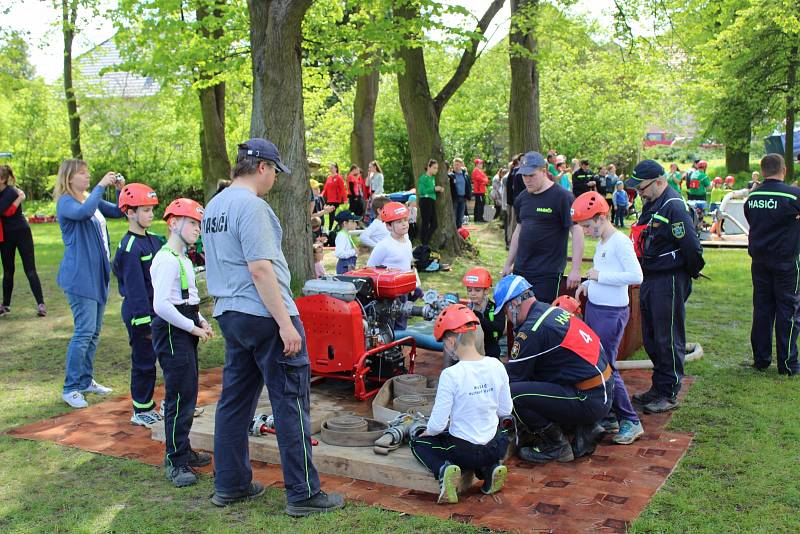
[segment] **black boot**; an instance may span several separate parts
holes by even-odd
[[[605,430],[602,426],[596,423],[586,425],[581,425],[576,428],[572,448],[573,454],[575,458],[593,454],[599,441],[601,440]]]
[[[561,462],[568,462],[574,459],[573,452],[569,442],[564,435],[560,428],[552,423],[547,426],[535,432],[542,438],[542,445],[534,447],[522,447],[518,454],[520,459],[537,464],[544,464],[554,460]]]

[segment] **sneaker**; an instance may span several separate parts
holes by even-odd
[[[770,364],[763,366],[758,365],[752,361],[743,361],[739,364],[743,368],[750,369],[762,372],[766,372],[770,365]]]
[[[247,489],[241,492],[229,493],[223,493],[216,491],[211,498],[211,502],[218,507],[224,507],[234,503],[254,499],[264,493],[265,489],[259,482],[251,482]]]
[[[175,487],[184,487],[195,484],[198,482],[197,476],[191,467],[187,465],[183,465],[181,466],[174,466],[165,468],[166,477],[172,482]]]
[[[643,406],[644,412],[648,414],[661,413],[676,409],[679,405],[679,403],[676,396],[672,397],[659,396],[659,397]]]
[[[482,493],[488,495],[496,493],[502,489],[506,481],[508,472],[506,466],[497,463],[491,470],[491,475],[485,479],[480,489]]]
[[[37,311],[37,315],[40,317],[45,317],[47,314],[46,308],[44,303],[40,303],[42,304],[38,304]]]
[[[194,468],[203,467],[209,465],[211,462],[211,457],[210,453],[200,452],[190,449],[189,461],[189,465]]]
[[[154,410],[143,412],[135,412],[132,416],[130,420],[131,424],[145,427],[149,429],[155,424],[162,419],[158,413]]]
[[[107,395],[111,393],[113,389],[102,385],[98,383],[93,379],[90,386],[82,391],[82,393],[95,393],[101,395]]]
[[[606,433],[616,433],[620,431],[620,424],[615,417],[610,417],[600,421],[599,423],[603,428]]]
[[[447,503],[453,504],[458,502],[457,487],[462,474],[459,466],[449,463],[445,463],[440,470],[440,475],[439,479],[440,491],[437,501],[438,504]]]
[[[344,507],[344,498],[339,494],[335,494],[327,495],[324,491],[320,491],[315,495],[308,499],[293,503],[288,503],[286,509],[286,513],[293,517],[300,517],[307,516],[313,513],[327,513]]]
[[[616,444],[627,445],[632,443],[644,433],[643,427],[640,421],[636,422],[628,420],[623,420],[620,426],[619,433],[613,437],[612,441]]]
[[[11,310],[10,307],[6,306],[0,305],[0,316],[8,314],[10,314]]]
[[[656,390],[651,387],[650,389],[642,393],[636,394],[631,397],[632,402],[643,406],[655,400],[660,396]]]
[[[63,393],[61,398],[70,406],[77,409],[81,408],[85,408],[89,406],[84,396],[81,392],[77,391],[71,391],[73,392]]]

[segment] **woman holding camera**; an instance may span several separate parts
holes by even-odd
[[[14,281],[16,252],[19,251],[24,271],[28,279],[31,290],[37,303],[37,314],[41,317],[47,315],[40,281],[36,270],[33,239],[30,227],[22,211],[22,203],[26,198],[24,192],[16,186],[16,179],[10,166],[4,164],[0,169],[0,254],[2,258],[3,272],[3,299],[0,308],[0,316],[9,313]]]
[[[116,205],[102,199],[108,186],[115,185],[118,195],[125,182],[123,176],[109,171],[88,194],[90,179],[88,166],[83,160],[71,159],[63,162],[59,170],[53,195],[56,202],[56,214],[65,247],[56,282],[64,291],[72,312],[74,321],[74,333],[67,350],[65,380],[61,399],[74,408],[88,407],[84,393],[107,395],[112,389],[101,385],[93,379],[93,363],[102,324],[104,308],[107,301],[110,276],[110,249],[106,218],[123,218],[123,214]]]

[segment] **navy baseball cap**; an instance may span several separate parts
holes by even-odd
[[[278,148],[271,142],[261,138],[254,138],[238,145],[237,159],[241,157],[250,156],[275,163],[277,171],[289,174],[292,172],[282,163]]]
[[[343,210],[335,215],[335,220],[340,224],[346,221],[350,221],[350,220],[358,222],[363,218],[357,215],[348,210]]]
[[[631,176],[625,182],[625,186],[631,188],[635,188],[644,181],[661,177],[665,175],[665,170],[660,164],[653,160],[643,160],[636,165]]]
[[[532,150],[531,152],[525,153],[520,162],[519,174],[524,175],[532,175],[536,169],[547,167],[547,162],[541,154]]]

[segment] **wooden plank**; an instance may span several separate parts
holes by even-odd
[[[327,444],[321,441],[320,436],[316,434],[319,444],[312,449],[313,462],[319,472],[434,493],[438,493],[438,483],[430,473],[414,458],[409,448],[404,446],[386,456],[375,454],[370,447],[340,447]],[[190,438],[193,447],[213,452],[214,424],[216,405],[205,406],[205,412],[194,420]],[[262,436],[250,436],[249,441],[251,459],[280,465],[280,457],[275,436],[270,434]],[[318,410],[312,409],[312,420],[320,421],[327,417],[318,408],[323,407],[334,410],[339,406],[333,401],[312,399],[312,404],[316,404]],[[163,423],[152,428],[152,439],[163,442],[165,438]],[[260,401],[257,412],[266,407]]]

